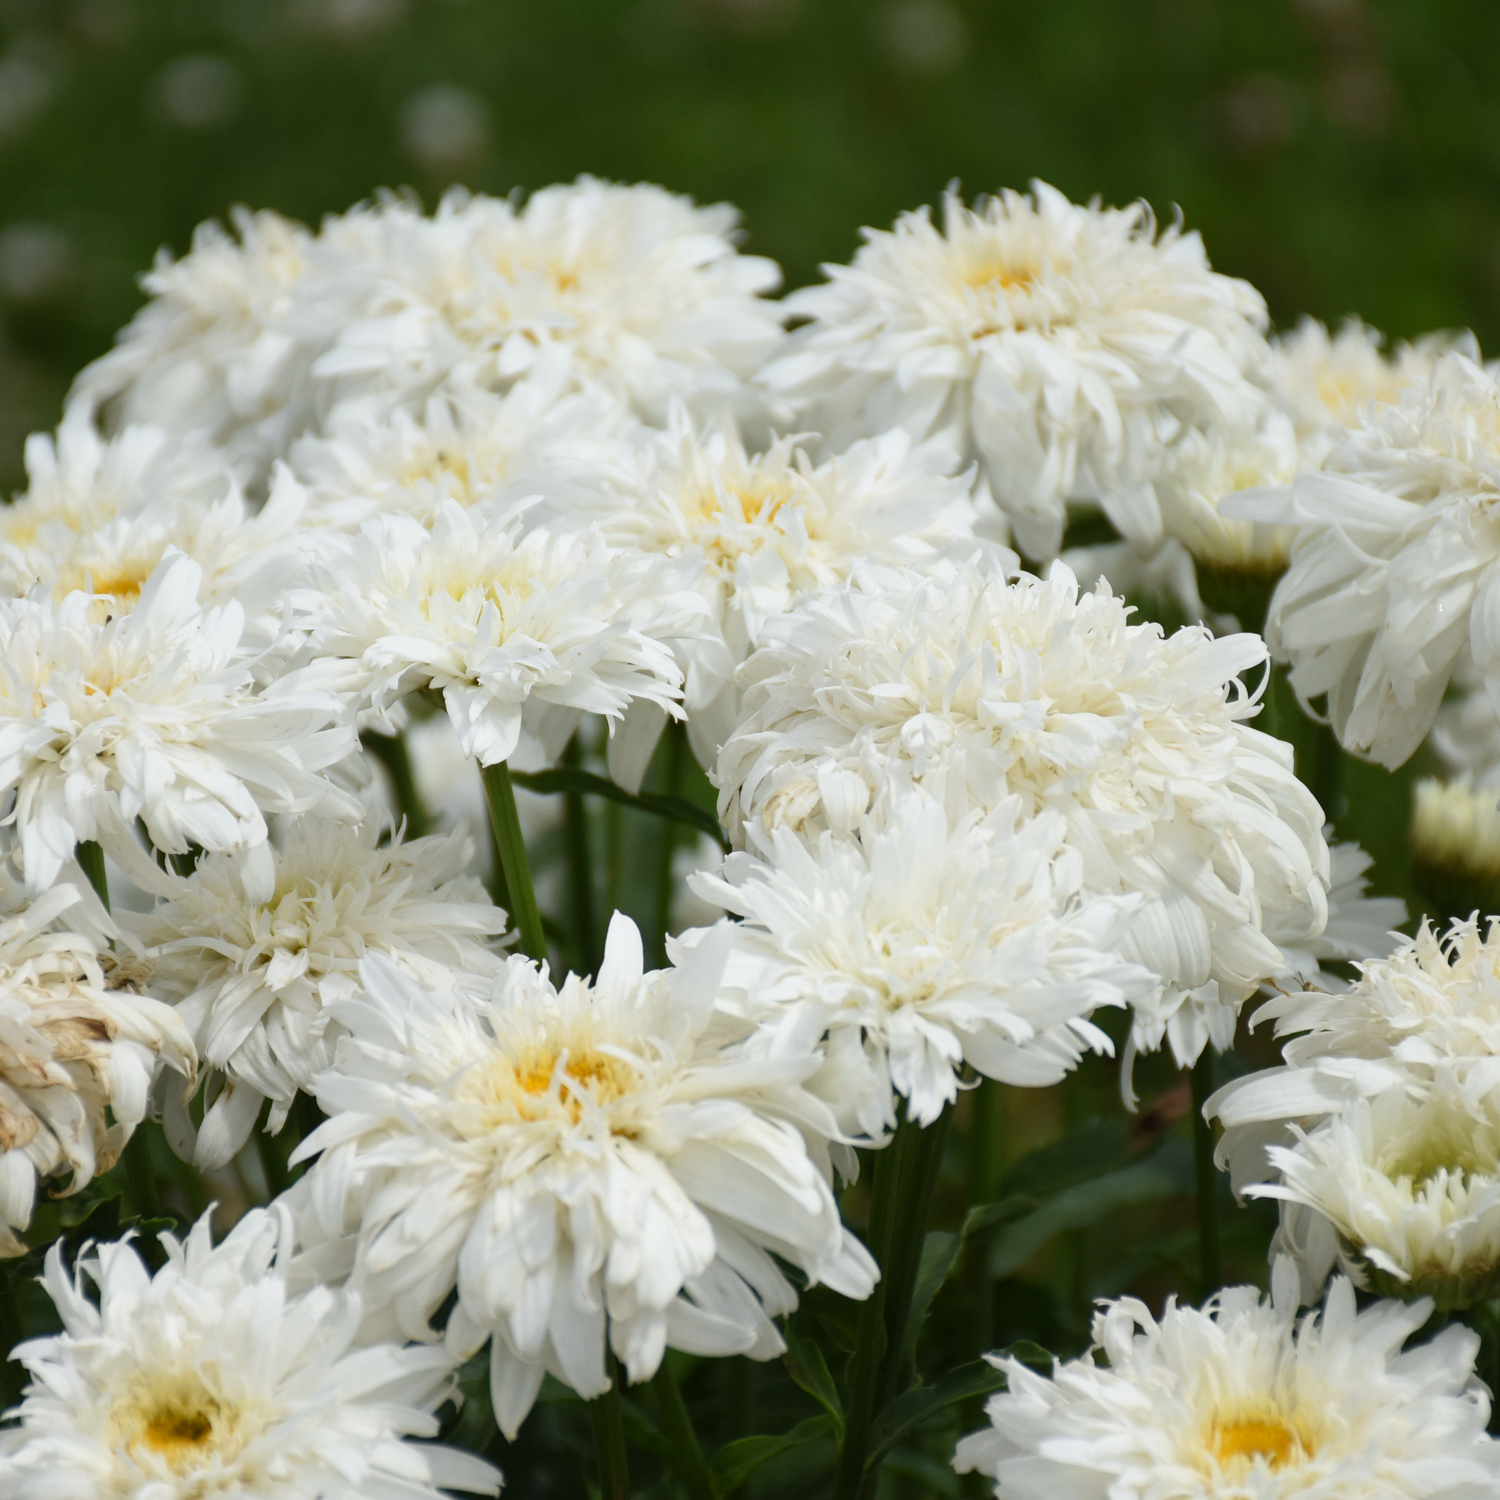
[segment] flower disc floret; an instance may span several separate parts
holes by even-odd
[[[436,1500],[449,1488],[495,1496],[501,1477],[490,1464],[468,1453],[420,1441],[438,1435],[437,1408],[452,1396],[452,1360],[435,1348],[350,1347],[360,1313],[355,1299],[321,1286],[297,1295],[287,1287],[293,1228],[285,1211],[254,1209],[214,1248],[206,1214],[182,1242],[160,1234],[167,1263],[152,1276],[129,1241],[86,1248],[72,1274],[64,1266],[60,1242],[49,1249],[43,1283],[63,1321],[62,1333],[21,1344],[15,1355],[33,1377],[0,1437],[0,1485],[13,1500],[370,1500]],[[97,1302],[89,1298],[85,1277],[97,1286]]]
[[[1094,1349],[1041,1377],[1013,1358],[992,1360],[1007,1375],[1008,1389],[989,1401],[990,1428],[961,1440],[954,1464],[990,1475],[1004,1500],[1052,1500],[1063,1494],[1123,1500],[1229,1500],[1310,1497],[1314,1500],[1440,1500],[1486,1493],[1500,1481],[1500,1446],[1485,1431],[1490,1401],[1473,1373],[1479,1338],[1453,1325],[1419,1348],[1401,1348],[1431,1315],[1432,1303],[1381,1302],[1358,1312],[1350,1282],[1335,1280],[1322,1310],[1296,1319],[1295,1275],[1284,1261],[1276,1271],[1274,1304],[1268,1305],[1254,1287],[1226,1288],[1201,1311],[1169,1302],[1159,1320],[1134,1298],[1109,1303],[1094,1317]]]
[[[899,426],[918,438],[941,435],[964,457],[978,459],[995,500],[1009,514],[1023,549],[1037,558],[1056,555],[1068,500],[1098,500],[1122,534],[1147,542],[1160,539],[1161,521],[1150,487],[1167,442],[1185,428],[1252,423],[1266,401],[1252,378],[1266,359],[1264,302],[1249,284],[1211,272],[1198,235],[1173,226],[1161,232],[1145,204],[1119,209],[1075,205],[1039,181],[1028,195],[1007,191],[968,207],[951,192],[944,200],[941,229],[925,209],[901,216],[891,232],[869,230],[851,266],[825,267],[829,283],[795,293],[785,301],[789,313],[811,319],[761,375],[762,382],[829,437],[831,448]]]
[[[1180,1061],[1195,1058],[1210,1035],[1227,1047],[1239,1002],[1283,966],[1280,952],[1264,935],[1273,918],[1287,941],[1317,933],[1325,922],[1329,864],[1318,805],[1292,773],[1290,748],[1241,722],[1258,710],[1239,675],[1264,661],[1264,647],[1253,635],[1215,638],[1193,626],[1167,637],[1156,624],[1130,624],[1128,607],[1103,587],[1082,596],[1067,569],[1009,584],[995,565],[972,560],[945,573],[861,567],[848,588],[818,595],[767,628],[766,642],[744,667],[745,719],[718,758],[719,814],[733,836],[757,846],[779,825],[814,839],[825,828],[844,836],[866,812],[883,820],[898,789],[919,785],[945,806],[951,826],[1014,795],[1024,816],[1058,813],[1083,864],[1083,888],[1095,895],[1140,892],[1146,901],[1123,952],[1160,974],[1166,989],[1137,1008],[1137,1044],[1154,1048],[1166,1033]]]
[[[783,1346],[769,1318],[795,1307],[796,1296],[772,1255],[852,1296],[867,1296],[877,1273],[866,1252],[844,1231],[829,1183],[827,1142],[836,1133],[831,1116],[800,1084],[820,1065],[811,1049],[772,1059],[755,1057],[720,1033],[713,965],[643,976],[639,933],[617,914],[595,985],[571,975],[559,990],[528,961],[513,959],[483,1005],[452,989],[425,993],[377,954],[360,967],[366,997],[338,1008],[349,1033],[316,1090],[329,1120],[299,1148],[299,1155],[322,1154],[298,1186],[307,1242],[349,1231],[356,1242],[352,1280],[379,1327],[396,1326],[408,1337],[429,1338],[428,1320],[455,1285],[458,1296],[444,1335],[459,1358],[491,1341],[491,1396],[501,1429],[513,1436],[548,1370],[586,1398],[607,1389],[606,1340],[635,1381],[653,1376],[668,1345],[702,1354],[773,1357]]]

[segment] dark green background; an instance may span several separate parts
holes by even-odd
[[[742,206],[752,247],[783,260],[791,285],[813,278],[818,261],[849,256],[860,224],[883,225],[958,177],[972,192],[1043,176],[1076,197],[1145,198],[1203,231],[1216,265],[1258,283],[1282,323],[1307,310],[1333,320],[1354,309],[1396,335],[1466,324],[1491,344],[1500,327],[1500,5],[1472,0],[1060,0],[1023,4],[1002,0],[69,0],[0,2],[0,478],[15,482],[21,434],[52,421],[71,372],[104,347],[138,300],[133,280],[160,244],[182,251],[194,223],[240,201],[314,220],[383,186],[413,185],[429,203],[455,178],[498,193],[591,172],[649,180]],[[483,112],[482,144],[424,161],[403,126],[413,97],[442,85],[467,90]],[[185,124],[168,100],[184,59],[197,59],[199,124]]]

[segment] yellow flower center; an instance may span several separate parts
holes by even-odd
[[[243,1413],[217,1399],[196,1375],[147,1378],[128,1392],[115,1406],[110,1419],[120,1448],[138,1458],[151,1457],[178,1475],[185,1475],[236,1456],[250,1437]]]
[[[637,1070],[621,1058],[586,1046],[575,1050],[542,1045],[524,1049],[516,1057],[497,1051],[487,1065],[472,1070],[465,1078],[459,1092],[464,1099],[528,1121],[556,1120],[560,1115],[576,1123],[580,1118],[586,1101],[602,1107],[634,1092],[640,1079]],[[558,1085],[555,1094],[552,1087],[555,1077]]]
[[[1276,1415],[1244,1417],[1225,1422],[1215,1422],[1207,1445],[1220,1466],[1227,1468],[1261,1459],[1275,1471],[1306,1457],[1309,1447],[1298,1430]]]
[[[1030,288],[1036,281],[1039,268],[1035,263],[1018,264],[992,254],[972,262],[963,274],[962,279],[968,286],[1004,291]]]

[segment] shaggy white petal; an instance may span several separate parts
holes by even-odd
[[[25,1343],[15,1353],[33,1377],[0,1437],[0,1487],[10,1500],[311,1500],[439,1500],[439,1485],[492,1496],[500,1490],[500,1473],[474,1456],[412,1440],[437,1435],[436,1409],[452,1397],[452,1360],[437,1348],[350,1347],[359,1319],[358,1299],[322,1287],[294,1296],[286,1286],[292,1226],[283,1210],[248,1212],[219,1246],[212,1247],[207,1214],[183,1241],[161,1234],[168,1261],[153,1277],[128,1241],[87,1248],[70,1276],[57,1244],[48,1253],[44,1283],[64,1323],[63,1333]],[[85,1277],[98,1287],[98,1304],[88,1298]]]
[[[812,1038],[825,1040],[831,1060],[808,1084],[831,1104],[845,1131],[878,1137],[894,1126],[893,1091],[907,1100],[907,1116],[927,1126],[957,1097],[961,1064],[1012,1085],[1043,1086],[1058,1082],[1088,1050],[1112,1052],[1108,1037],[1087,1019],[1101,1005],[1121,1005],[1152,988],[1152,975],[1113,953],[1135,901],[1128,897],[1082,897],[1082,861],[1067,845],[1063,817],[1048,812],[1018,826],[1014,801],[983,819],[972,813],[951,836],[943,808],[919,792],[897,801],[884,828],[864,823],[857,839],[839,840],[827,831],[810,847],[785,829],[773,830],[769,864],[732,855],[720,877],[693,877],[693,889],[745,919],[678,939],[679,945],[722,943],[728,950],[721,1006],[760,1028],[752,1044],[774,1053]]]
[[[1054,555],[1061,541],[1066,501],[1097,500],[1123,535],[1152,543],[1161,537],[1161,519],[1151,487],[1167,444],[1185,429],[1252,424],[1267,402],[1252,380],[1266,360],[1264,303],[1249,284],[1211,272],[1198,235],[1173,226],[1161,232],[1144,203],[1121,209],[1076,206],[1039,181],[1028,196],[1009,191],[968,208],[954,193],[945,197],[941,230],[926,209],[902,216],[890,232],[869,230],[851,266],[826,267],[829,284],[796,292],[785,301],[789,313],[812,320],[762,372],[762,382],[829,438],[831,450],[899,426],[916,438],[941,437],[965,460],[978,459],[994,499],[1009,514],[1023,549],[1034,558]]]
[[[1484,1431],[1491,1403],[1473,1373],[1480,1340],[1469,1330],[1453,1325],[1426,1345],[1403,1350],[1403,1344],[1429,1317],[1433,1304],[1381,1302],[1359,1313],[1348,1281],[1335,1281],[1323,1310],[1294,1320],[1295,1300],[1284,1267],[1278,1267],[1275,1303],[1268,1306],[1252,1286],[1224,1290],[1202,1311],[1168,1303],[1159,1321],[1135,1298],[1109,1303],[1094,1318],[1095,1349],[1041,1377],[1013,1359],[996,1359],[1010,1387],[989,1401],[990,1428],[960,1441],[954,1466],[990,1475],[1004,1500],[1370,1500],[1469,1500],[1500,1488],[1500,1446]]]
[[[203,570],[188,557],[170,551],[145,581],[133,611],[111,614],[98,608],[107,598],[73,591],[59,602],[43,599],[0,600],[0,789],[22,850],[29,891],[45,890],[79,841],[96,839],[121,860],[141,861],[132,826],[141,818],[157,850],[184,854],[191,844],[227,853],[265,842],[265,812],[299,813],[320,805],[333,816],[358,816],[358,805],[318,773],[352,751],[354,738],[338,699],[294,673],[262,680],[276,664],[246,651],[244,610],[235,602],[206,611],[199,602]]]
[[[390,729],[389,714],[410,691],[427,688],[441,694],[466,755],[487,766],[509,758],[524,724],[541,738],[550,756],[560,753],[582,713],[592,711],[616,723],[633,701],[646,701],[680,718],[681,676],[669,640],[695,631],[704,613],[700,597],[682,588],[666,561],[618,552],[592,532],[523,527],[518,512],[503,519],[476,515],[449,499],[443,503],[430,532],[409,515],[383,516],[367,523],[339,554],[316,565],[316,588],[296,592],[305,625],[318,634],[322,654],[351,664],[346,684],[359,698],[370,724]]]
[[[1160,975],[1162,988],[1136,1005],[1135,1045],[1154,1049],[1167,1037],[1180,1062],[1191,1062],[1209,1040],[1227,1048],[1240,1002],[1284,963],[1265,930],[1274,921],[1284,942],[1312,937],[1324,927],[1330,867],[1318,805],[1292,773],[1290,748],[1242,723],[1258,709],[1239,676],[1265,658],[1260,640],[1247,634],[1219,639],[1194,626],[1166,638],[1157,624],[1131,625],[1127,607],[1103,588],[1082,596],[1066,568],[1007,584],[999,566],[976,559],[925,575],[898,569],[857,567],[850,587],[823,592],[767,627],[766,642],[742,670],[746,717],[718,759],[719,815],[734,837],[760,846],[778,825],[810,837],[852,828],[866,808],[881,820],[897,790],[915,784],[944,804],[954,828],[969,813],[1017,795],[1024,817],[1050,811],[1063,818],[1089,894],[1143,896],[1122,952]]]
[[[639,933],[617,913],[595,985],[571,975],[559,990],[528,961],[513,958],[483,1005],[452,987],[424,991],[380,954],[362,961],[364,996],[336,1007],[346,1031],[333,1068],[317,1079],[317,1099],[330,1118],[297,1152],[320,1157],[293,1190],[307,1245],[350,1232],[358,1249],[351,1283],[366,1300],[369,1328],[398,1327],[409,1337],[431,1337],[427,1322],[455,1285],[459,1296],[445,1331],[448,1345],[466,1357],[492,1337],[492,1396],[501,1428],[513,1436],[546,1369],[588,1398],[606,1389],[606,1338],[634,1381],[653,1376],[668,1342],[706,1353],[773,1357],[782,1347],[763,1307],[745,1288],[764,1279],[750,1269],[766,1250],[851,1295],[868,1295],[876,1274],[873,1262],[842,1227],[829,1182],[827,1139],[836,1133],[830,1115],[801,1085],[820,1063],[810,1046],[777,1058],[757,1057],[720,1034],[713,964],[643,976]]]
[[[661,421],[673,396],[707,410],[726,401],[747,405],[746,381],[780,339],[781,306],[763,297],[780,283],[779,269],[769,260],[737,254],[732,242],[738,214],[725,204],[706,208],[652,185],[619,185],[586,177],[534,193],[523,205],[452,190],[430,219],[395,199],[346,216],[342,233],[357,233],[380,288],[315,367],[337,394],[420,400],[445,378],[504,391],[525,380],[599,386],[622,399],[646,420]]]
[[[767,620],[783,614],[810,591],[843,582],[861,559],[923,566],[945,548],[974,537],[973,474],[955,475],[953,454],[939,443],[914,443],[899,430],[858,442],[822,464],[814,464],[803,437],[782,437],[761,453],[749,454],[732,420],[725,416],[704,430],[696,429],[684,407],[675,404],[667,430],[617,444],[614,467],[595,485],[578,483],[568,512],[592,519],[615,545],[683,562],[681,577],[704,598],[713,629],[682,647],[689,735],[700,761],[709,766],[739,717],[739,695],[731,674],[760,641]]]
[[[1443,1311],[1492,1296],[1500,1285],[1500,1090],[1473,1099],[1458,1078],[1441,1069],[1433,1078],[1401,1079],[1372,1098],[1356,1100],[1309,1132],[1294,1127],[1294,1144],[1270,1146],[1267,1156],[1281,1175],[1277,1183],[1251,1186],[1250,1194],[1302,1205],[1327,1219],[1336,1232],[1339,1262],[1357,1284],[1398,1296],[1429,1295]],[[1324,1268],[1303,1266],[1305,1287]]]
[[[67,1192],[76,1192],[112,1165],[144,1115],[153,1075],[162,1062],[191,1082],[196,1062],[192,1043],[181,1021],[168,1006],[135,992],[138,965],[124,952],[102,951],[102,937],[62,928],[63,915],[81,919],[83,903],[75,886],[61,883],[29,905],[17,908],[12,891],[0,927],[0,1255],[19,1255],[26,1248],[15,1232],[29,1225],[38,1179],[72,1173]]]
[[[1500,692],[1500,530],[1492,516],[1500,485],[1500,386],[1489,372],[1459,353],[1448,353],[1435,362],[1429,382],[1404,392],[1398,404],[1366,406],[1360,424],[1327,458],[1320,472],[1300,475],[1288,489],[1226,500],[1225,513],[1299,529],[1290,564],[1272,599],[1266,635],[1273,654],[1292,663],[1290,680],[1308,711],[1320,699],[1344,747],[1393,768],[1405,762],[1430,730],[1453,673],[1466,647],[1492,694]]]
[[[224,856],[204,855],[182,890],[141,919],[122,915],[156,958],[152,990],[172,1002],[195,1040],[212,1090],[227,1084],[207,1115],[234,1110],[243,1128],[216,1131],[207,1117],[194,1160],[205,1171],[221,1166],[244,1145],[262,1101],[273,1100],[267,1129],[279,1131],[298,1090],[309,1091],[313,1077],[329,1065],[341,1028],[333,1018],[334,1006],[357,993],[359,961],[369,952],[383,952],[424,982],[440,982],[445,969],[481,976],[497,974],[501,959],[486,942],[505,928],[505,914],[493,905],[479,882],[463,873],[473,856],[472,840],[464,833],[381,844],[376,822],[350,828],[306,818],[292,823],[274,860],[271,891],[249,890],[240,864]]]

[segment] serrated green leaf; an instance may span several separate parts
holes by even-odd
[[[721,1497],[729,1495],[742,1486],[761,1465],[796,1448],[834,1435],[833,1423],[827,1416],[816,1416],[803,1421],[789,1433],[777,1436],[754,1436],[737,1440],[726,1445],[715,1455],[711,1465],[716,1491]]]
[[[794,1382],[822,1406],[833,1424],[838,1436],[842,1436],[844,1418],[841,1400],[821,1348],[811,1340],[802,1336],[789,1322],[784,1331],[787,1350],[783,1362]]]

